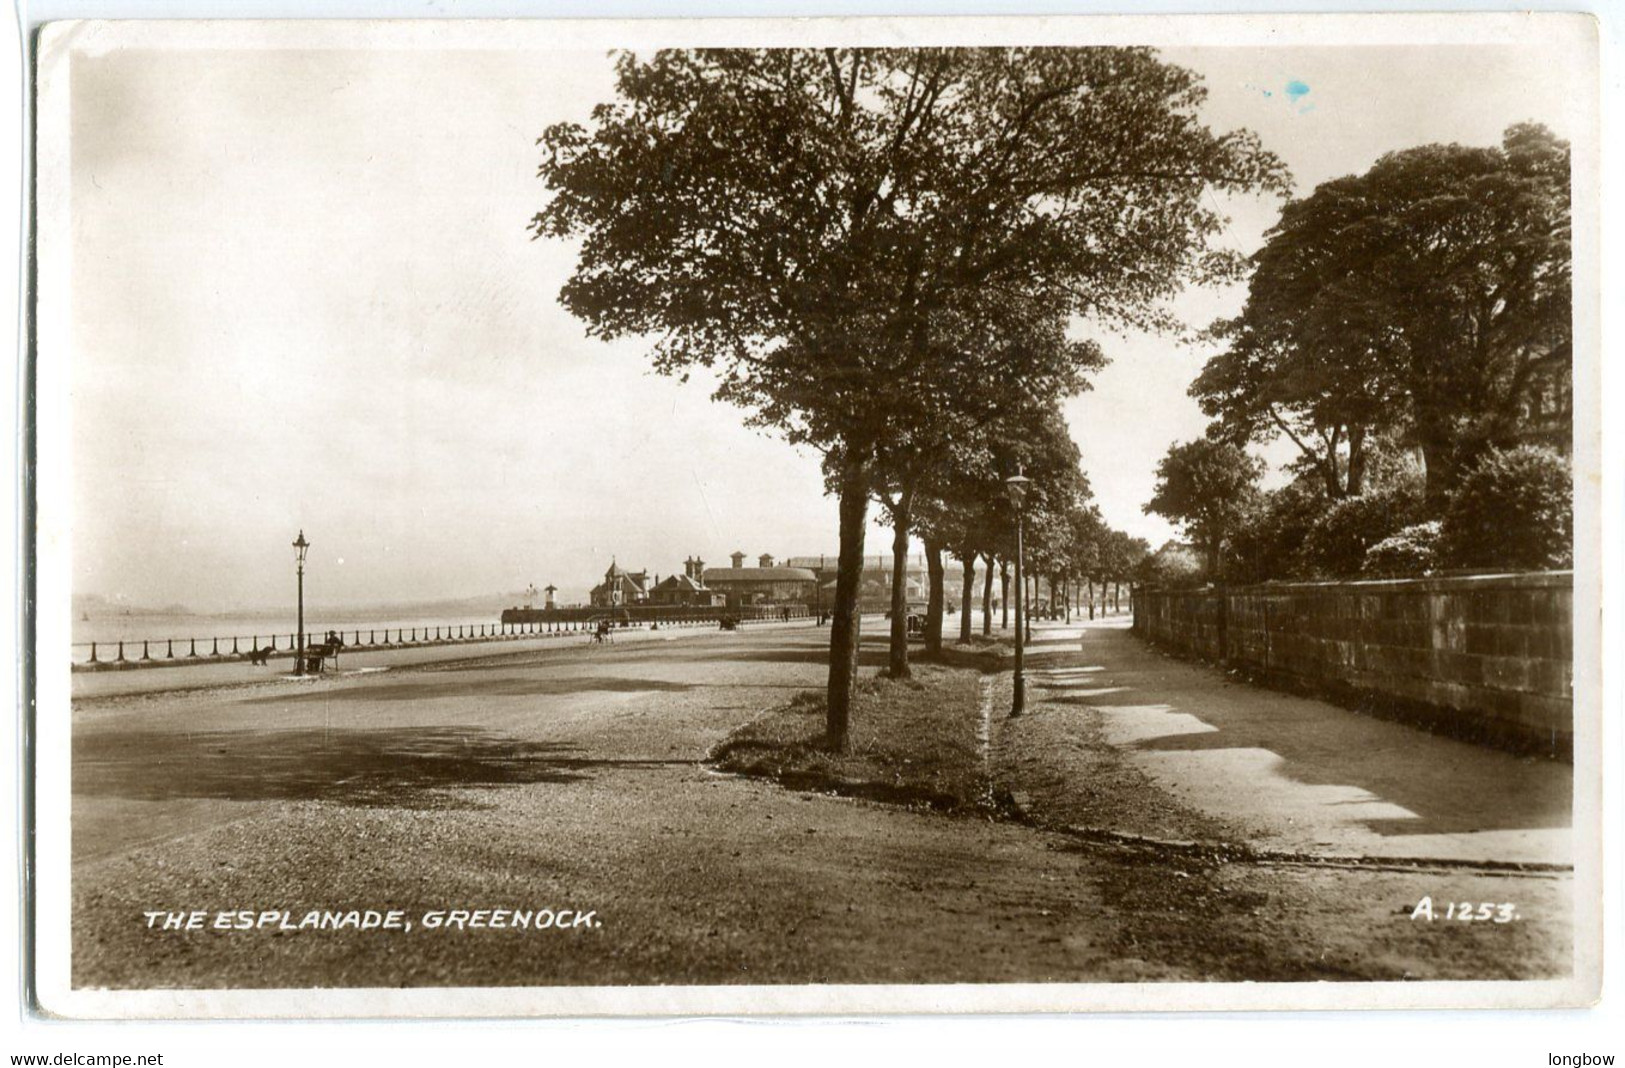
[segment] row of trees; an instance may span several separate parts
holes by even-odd
[[[744,409],[747,421],[822,455],[828,489],[838,500],[840,553],[831,629],[826,733],[833,748],[846,747],[858,650],[857,603],[865,529],[875,500],[895,532],[895,553],[920,533],[932,559],[1008,559],[1002,481],[1020,465],[1035,481],[1030,513],[1042,568],[1061,568],[1059,531],[1087,513],[1087,491],[1056,402],[1082,388],[1104,354],[1072,333],[1078,319],[1106,327],[1171,328],[1164,300],[1187,283],[1237,279],[1246,264],[1212,244],[1224,224],[1210,192],[1286,191],[1284,167],[1247,132],[1215,133],[1196,114],[1205,92],[1194,74],[1133,48],[695,50],[619,56],[615,98],[596,106],[588,123],[558,123],[544,132],[541,174],[552,197],[531,223],[537,237],[579,241],[579,262],[560,299],[597,337],[650,336],[654,367],[678,376],[702,369],[717,378],[716,396]],[[893,611],[892,670],[907,672],[906,612]]]
[[[977,568],[981,568],[982,634],[990,633],[995,574],[1007,606],[1017,518],[1004,484],[1005,472],[1021,471],[1033,481],[1022,510],[1028,605],[1036,602],[1041,582],[1046,583],[1052,599],[1077,604],[1079,588],[1084,591],[1082,603],[1092,615],[1096,588],[1131,581],[1149,548],[1144,541],[1108,527],[1093,502],[1089,484],[1081,469],[1078,451],[1058,404],[1051,404],[992,423],[966,459],[934,483],[930,494],[915,503],[913,530],[925,547],[929,584],[925,645],[930,653],[941,651],[946,557],[956,558],[963,572],[959,641],[972,641]],[[903,610],[902,557],[907,539],[896,538],[893,597],[893,628]],[[891,673],[906,672],[906,642],[893,639]]]
[[[1570,179],[1569,146],[1540,125],[1514,125],[1494,149],[1432,144],[1384,156],[1365,174],[1330,181],[1286,207],[1255,257],[1244,311],[1206,331],[1225,348],[1209,360],[1190,390],[1213,421],[1206,439],[1174,446],[1161,463],[1156,493],[1145,509],[1179,521],[1204,557],[1206,576],[1244,579],[1411,574],[1439,567],[1567,567],[1572,553],[1571,475],[1561,451],[1572,433]],[[1244,448],[1279,439],[1289,440],[1299,453],[1290,484],[1266,494],[1256,488],[1262,467]]]

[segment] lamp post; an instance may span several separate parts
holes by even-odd
[[[303,567],[309,546],[301,528],[297,540],[291,544],[296,551],[297,588],[298,592],[297,609],[296,667],[295,672],[296,676],[303,676],[305,672],[305,638],[303,612]]]
[[[815,591],[816,613],[818,625],[822,625],[823,621],[822,602],[822,577],[826,570],[826,560],[824,554],[820,554],[819,565],[815,572],[816,579],[815,584]]]
[[[1007,493],[1015,508],[1016,525],[1015,588],[1016,593],[1015,614],[1017,624],[1013,680],[1013,698],[1011,717],[1022,715],[1025,705],[1024,648],[1026,641],[1023,626],[1024,597],[1022,507],[1031,480],[1022,476],[1018,465],[1018,473],[1005,480]]]

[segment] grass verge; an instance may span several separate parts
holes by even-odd
[[[983,708],[985,688],[983,667],[996,668],[999,657],[989,650],[945,651],[944,662],[915,664],[912,678],[897,680],[878,675],[861,680],[855,695],[849,753],[836,754],[825,747],[825,700],[823,692],[805,692],[735,731],[712,751],[710,761],[720,770],[771,779],[781,785],[964,814],[991,813],[999,808],[990,779]]]

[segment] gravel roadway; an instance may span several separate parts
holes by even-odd
[[[94,987],[254,987],[1135,979],[1162,970],[1114,952],[1101,902],[1063,840],[1014,825],[965,820],[778,789],[709,772],[702,758],[729,729],[822,679],[824,631],[795,628],[596,648],[579,646],[338,678],[80,701],[75,704],[74,985]],[[294,923],[308,910],[402,910],[414,930],[149,930],[145,911],[291,910]],[[560,930],[426,929],[422,916],[434,910],[508,909],[593,911],[593,924]]]
[[[1549,975],[1562,967],[1538,952],[1561,933],[1528,923],[1456,933],[1438,924],[1424,931],[1399,913],[1424,884],[1405,874],[1249,867],[1093,845],[1061,831],[802,793],[709,771],[704,756],[731,729],[823,680],[826,633],[806,626],[593,647],[578,644],[299,681],[283,680],[174,692],[77,698],[74,705],[73,984],[85,988],[496,986],[566,984],[1097,981]],[[570,926],[535,929],[432,925],[435,912],[569,910]],[[298,929],[310,910],[399,912],[411,930]],[[1358,936],[1376,916],[1411,939],[1367,952]],[[151,928],[144,913],[198,911],[206,916],[197,930]],[[255,913],[251,930],[215,930],[218,913]],[[1362,880],[1359,909],[1345,909],[1349,878]],[[883,650],[871,643],[864,663],[879,664]],[[1426,883],[1447,893],[1450,876]]]

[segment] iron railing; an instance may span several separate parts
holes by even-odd
[[[72,643],[72,669],[76,671],[119,668],[175,666],[186,664],[232,662],[293,657],[297,644],[298,631],[243,635],[128,639]],[[600,623],[596,619],[554,621],[479,623],[307,630],[305,647],[323,644],[330,633],[338,635],[345,651],[382,650],[462,643],[556,638],[592,634]],[[685,614],[682,618],[618,621],[615,629],[684,628],[715,626],[734,613],[720,610],[703,616]],[[805,610],[764,618],[734,618],[741,625],[807,617]]]

